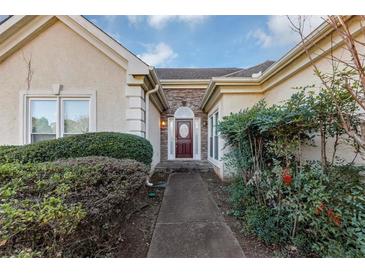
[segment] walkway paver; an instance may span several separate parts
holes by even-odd
[[[171,175],[166,189],[157,221],[150,248],[148,253],[148,257],[157,257],[161,258],[176,257],[206,257],[214,258],[244,257],[243,252],[237,240],[226,223],[217,206],[209,193],[207,186],[198,173],[178,173]]]

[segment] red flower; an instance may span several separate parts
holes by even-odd
[[[341,220],[340,216],[335,215],[332,219],[333,222],[338,226],[342,225],[341,224]]]
[[[341,217],[335,214],[333,210],[334,209],[329,209],[328,211],[327,209],[327,214],[330,219],[338,226],[342,225],[341,224]]]
[[[286,186],[290,186],[292,182],[292,178],[293,179],[290,173],[288,168],[286,168],[283,170],[283,174],[282,177],[283,181]]]
[[[322,212],[325,207],[326,206],[322,203],[320,203],[320,204],[316,209],[316,213],[315,211],[316,215],[318,215]]]

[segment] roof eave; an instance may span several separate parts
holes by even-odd
[[[304,53],[304,50],[302,42],[300,42],[293,48],[288,52],[281,58],[267,69],[260,77],[256,78],[230,78],[228,77],[212,78],[206,90],[201,106],[202,109],[204,109],[216,87],[221,84],[228,84],[226,83],[235,84],[261,84],[265,81],[270,78],[282,69],[289,63],[300,55]],[[326,36],[333,31],[332,26],[325,21],[320,25],[307,36],[304,41],[304,46],[311,45]],[[345,21],[349,20],[352,16],[345,17]]]
[[[159,84],[159,88],[157,93],[164,110],[168,109],[169,107],[168,101],[164,92],[160,81],[157,75],[156,71],[154,67],[150,66],[149,69],[149,76],[150,80],[152,80],[155,86]]]

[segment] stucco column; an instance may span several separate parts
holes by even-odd
[[[145,104],[144,91],[141,86],[132,85],[128,85],[126,91],[126,95],[128,102],[128,106],[126,110],[126,118],[128,126],[128,133],[134,134],[145,138],[145,130],[146,132],[145,125]]]

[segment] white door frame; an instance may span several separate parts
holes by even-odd
[[[192,134],[193,142],[193,158],[185,159],[181,158],[183,160],[201,160],[201,118],[199,117],[195,117],[191,118],[181,118],[182,119],[192,119],[193,124],[192,126],[193,130]],[[180,118],[170,117],[168,119],[168,126],[167,124],[168,130],[168,140],[167,144],[168,148],[168,160],[179,160],[180,158],[176,158],[175,150],[175,146],[176,134],[175,136],[176,128],[176,119],[181,119]]]

